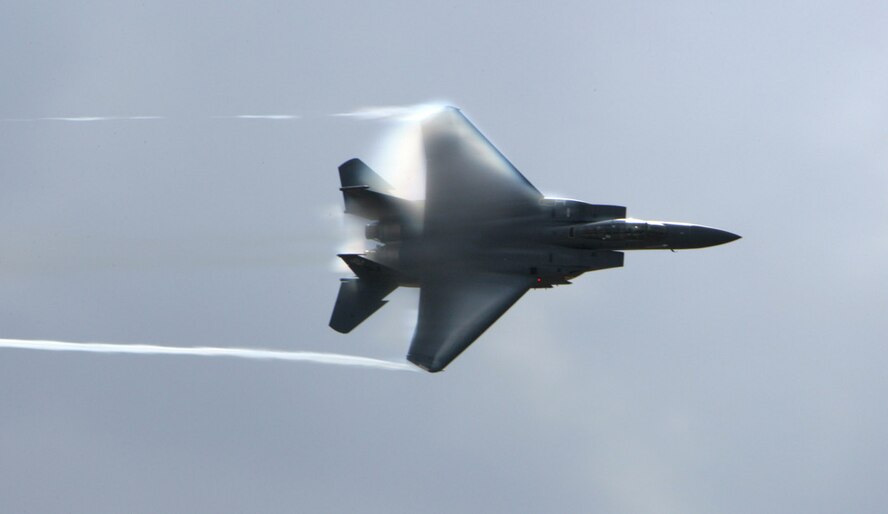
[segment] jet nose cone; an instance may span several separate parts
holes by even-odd
[[[712,236],[714,241],[713,245],[723,244],[731,242],[737,240],[741,238],[739,235],[726,231],[718,229],[711,229],[716,233]]]
[[[719,245],[731,242],[740,238],[739,235],[726,231],[706,226],[677,223],[669,224],[669,247],[673,249],[686,249],[701,248]]]
[[[726,231],[709,227],[699,227],[697,233],[697,242],[701,248],[702,247],[714,246],[728,243],[740,239],[739,235]]]

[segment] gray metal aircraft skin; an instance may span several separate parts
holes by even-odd
[[[399,286],[420,288],[418,322],[406,359],[431,373],[443,370],[530,289],[564,285],[585,272],[623,266],[625,250],[671,250],[700,248],[723,244],[740,238],[729,232],[700,225],[627,218],[625,206],[595,205],[573,200],[544,197],[456,108],[447,107],[421,121],[426,161],[426,200],[413,202],[392,195],[392,187],[357,158],[339,166],[345,212],[372,221],[366,227],[366,237],[379,245],[366,253],[339,255],[357,276],[343,279],[329,326],[342,333],[348,333],[385,304],[384,298]]]

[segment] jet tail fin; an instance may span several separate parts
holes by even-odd
[[[362,161],[356,158],[353,158],[340,165],[338,169],[343,190],[350,188],[367,188],[379,192],[386,193],[392,191],[393,187]]]
[[[396,220],[401,223],[409,225],[415,225],[418,218],[418,209],[414,202],[392,195],[393,187],[359,159],[353,158],[338,167],[346,213],[355,215],[372,220]]]
[[[354,271],[358,278],[343,279],[329,325],[335,330],[342,333],[348,333],[387,303],[384,298],[398,287],[395,272],[389,268],[357,254],[342,254],[338,256]]]

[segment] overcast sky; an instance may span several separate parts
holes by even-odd
[[[700,251],[629,253],[624,268],[587,274],[569,286],[529,293],[444,373],[433,375],[299,363],[174,356],[100,355],[0,349],[0,512],[340,512],[877,513],[888,503],[886,302],[888,298],[888,6],[883,2],[579,2],[545,6],[540,2],[255,2],[224,6],[219,2],[7,2],[0,6],[0,338],[309,350],[404,360],[419,298],[415,290],[397,290],[388,305],[347,337],[326,327],[343,272],[333,265],[345,235],[336,165],[357,155],[386,175],[398,160],[380,149],[393,123],[329,116],[363,107],[445,101],[459,106],[543,193],[627,206],[635,217],[702,223],[743,235],[736,243]],[[162,119],[67,121],[36,118],[158,116]],[[238,119],[243,114],[299,115],[291,119]]]

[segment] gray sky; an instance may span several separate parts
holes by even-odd
[[[539,189],[548,194],[629,206],[630,215],[713,225],[745,236],[734,244],[700,251],[631,253],[624,268],[585,275],[571,286],[529,293],[442,375],[430,375],[307,364],[164,356],[72,354],[0,349],[0,510],[7,512],[600,512],[621,513],[882,512],[888,501],[886,304],[888,195],[888,8],[884,2],[693,2],[524,4],[463,2],[263,3],[224,6],[217,2],[3,2],[0,28],[0,248],[0,338],[222,346],[333,352],[401,360],[407,349],[418,295],[410,290],[393,293],[390,304],[347,337],[326,327],[341,275],[332,265],[344,232],[335,166],[355,155],[378,167],[392,160],[378,151],[392,124],[328,116],[360,107],[443,100],[458,105]],[[79,122],[9,120],[80,116],[161,116],[165,119]],[[243,114],[295,114],[300,119],[264,120],[218,118]]]

